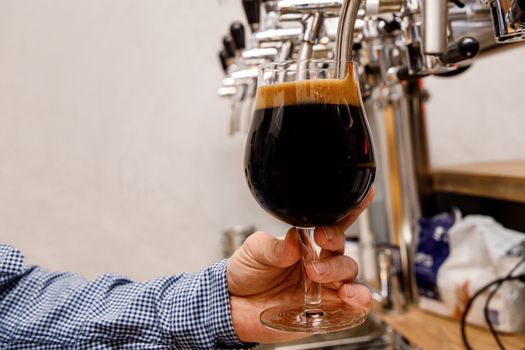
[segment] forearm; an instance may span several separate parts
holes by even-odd
[[[152,281],[134,283],[126,278],[114,275],[105,275],[90,283],[78,275],[50,273],[36,267],[25,268],[20,252],[6,246],[0,246],[0,344],[22,344],[38,346],[75,346],[99,344],[108,348],[121,345],[153,348],[209,349],[221,346],[241,346],[232,328],[228,295],[225,274],[226,262],[216,263],[197,274],[187,274],[171,276]]]

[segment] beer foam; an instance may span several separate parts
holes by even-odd
[[[256,109],[264,109],[285,106],[303,104],[346,104],[356,106],[360,106],[359,91],[359,87],[353,76],[353,69],[350,64],[347,75],[344,79],[332,79],[306,80],[280,83],[272,85],[263,86],[258,88],[256,104]]]

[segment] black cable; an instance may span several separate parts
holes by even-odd
[[[500,289],[503,283],[503,282],[498,284],[494,290],[490,293],[485,303],[484,308],[484,314],[485,320],[498,346],[502,350],[506,349],[505,348],[500,339],[498,334],[495,329],[489,314],[489,305],[491,301]],[[525,261],[525,256],[520,262],[514,266],[508,274],[507,277],[511,277],[514,273]]]
[[[475,300],[478,297],[488,289],[495,285],[505,282],[516,280],[520,280],[525,283],[525,274],[521,275],[509,277],[500,278],[488,284],[476,292],[468,302],[463,313],[461,320],[461,334],[463,342],[467,350],[473,350],[473,349],[468,341],[466,334],[466,319],[469,312]]]

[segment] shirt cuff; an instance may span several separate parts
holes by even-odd
[[[215,322],[212,323],[214,328],[213,330],[217,337],[217,344],[220,349],[245,349],[252,348],[258,344],[246,343],[240,341],[234,329],[232,320],[230,300],[227,282],[227,260],[224,260],[210,266],[210,271],[217,277],[217,281],[219,286],[218,291],[217,302],[215,306],[213,314],[216,318]]]

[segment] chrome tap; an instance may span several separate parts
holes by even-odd
[[[404,288],[401,272],[399,249],[397,247],[384,245],[377,247],[378,274],[379,280],[379,289],[371,288],[373,299],[380,304],[382,312],[389,313],[401,313],[405,311],[407,306],[406,290]]]

